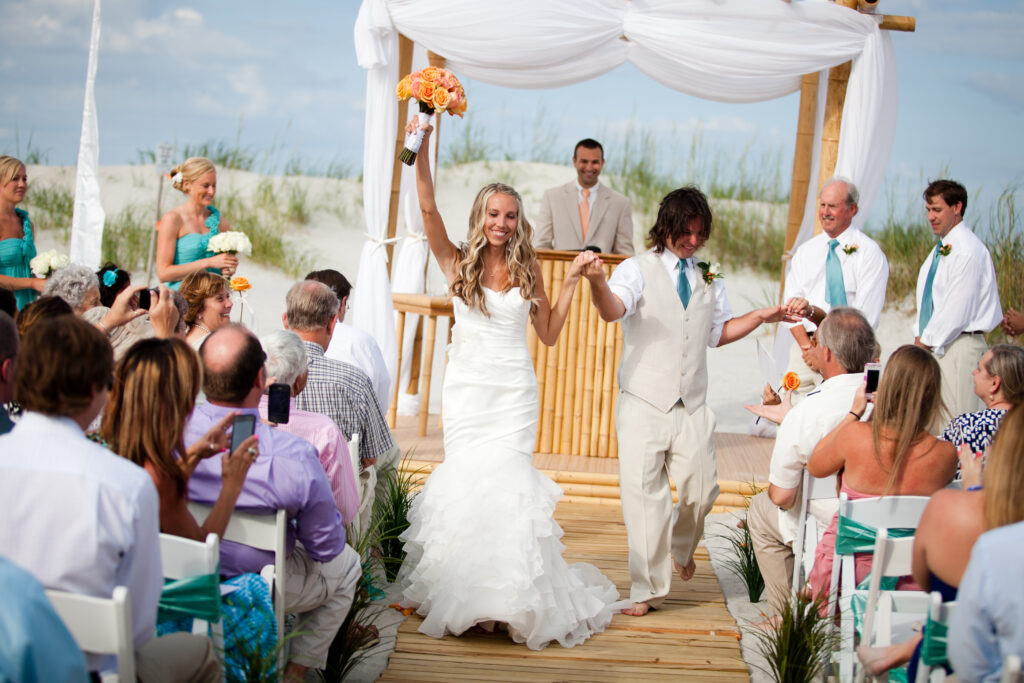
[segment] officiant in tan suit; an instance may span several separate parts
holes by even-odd
[[[737,341],[765,322],[794,321],[808,306],[804,299],[792,299],[786,305],[759,309],[734,318],[719,272],[693,255],[711,236],[712,215],[705,195],[693,186],[674,190],[662,200],[655,225],[647,237],[652,249],[621,263],[607,281],[596,253],[583,272],[592,285],[592,300],[605,322],[622,321],[623,339],[616,421],[619,448],[620,494],[628,540],[632,606],[622,611],[638,617],[659,606],[670,591],[673,569],[686,581],[695,573],[694,550],[703,533],[704,520],[719,493],[713,435],[716,419],[705,402],[708,380],[705,349]],[[673,509],[670,476],[680,496]]]
[[[547,190],[543,197],[539,215],[534,224],[534,246],[540,249],[581,250],[589,246],[598,247],[602,253],[633,254],[633,230],[631,202],[625,196],[600,183],[598,179],[604,164],[603,147],[595,140],[587,138],[577,143],[572,160],[577,173],[577,179],[564,185]]]

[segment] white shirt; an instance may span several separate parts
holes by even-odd
[[[339,323],[335,326],[330,344],[324,355],[328,358],[352,364],[361,369],[370,379],[382,413],[386,413],[391,401],[391,379],[378,344],[371,335],[362,330],[343,323]]]
[[[916,293],[917,312],[913,323],[915,335],[939,357],[944,355],[947,347],[962,333],[978,331],[989,332],[999,324],[1003,317],[994,268],[988,249],[966,224],[960,222],[950,230],[942,240],[943,245],[949,245],[950,250],[947,256],[940,256],[932,287],[933,313],[924,331],[919,329],[921,304],[925,286],[935,250],[929,252],[919,272]]]
[[[622,262],[614,271],[608,281],[609,288],[622,302],[625,307],[625,312],[619,321],[630,316],[636,311],[637,303],[642,295],[644,283],[641,271],[632,257]],[[707,341],[709,347],[717,347],[724,324],[734,317],[721,279],[716,279],[713,284],[715,299],[715,309],[712,316],[712,322]],[[666,248],[657,256],[674,284],[678,281],[680,259]],[[686,275],[692,293],[698,285],[703,286],[703,282],[700,278],[696,257],[685,259]]]
[[[37,578],[46,588],[109,598],[115,586],[124,585],[129,589],[135,650],[140,648],[154,636],[157,607],[163,583],[159,541],[158,495],[149,474],[143,468],[86,439],[79,425],[69,418],[53,417],[28,412],[10,433],[0,437],[0,500],[4,500],[0,523],[0,553]],[[104,658],[88,656],[89,669],[105,668]]]
[[[872,327],[877,328],[884,302],[889,271],[887,259],[876,242],[859,229],[849,227],[835,238],[839,243],[835,251],[841,265],[848,306],[856,308],[863,313]],[[827,312],[831,309],[826,300],[826,264],[831,238],[826,233],[822,232],[801,245],[794,254],[787,272],[783,299],[787,301],[795,297],[803,298]],[[816,328],[810,321],[803,321],[804,326],[810,332]],[[783,323],[790,328],[802,323]]]
[[[1024,521],[987,531],[979,537],[972,549],[969,563],[960,582],[956,608],[953,612],[948,635],[948,655],[960,681],[997,682],[1001,680],[1003,661],[1008,654],[1024,654],[1024,592],[1021,588],[1021,568],[1024,564]]]
[[[769,482],[774,486],[786,489],[794,489],[801,485],[804,470],[811,454],[821,439],[834,429],[850,411],[857,390],[863,381],[863,374],[859,372],[838,375],[826,380],[787,413],[778,429],[770,463]],[[784,542],[791,542],[799,529],[799,506],[795,505],[788,510],[779,510],[779,527]],[[838,506],[838,501],[816,500],[811,503],[811,511],[817,519],[825,524],[829,523]]]

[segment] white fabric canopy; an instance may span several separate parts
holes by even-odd
[[[896,113],[896,74],[891,42],[872,17],[822,0],[600,0],[364,0],[354,29],[358,63],[367,70],[367,99],[363,182],[368,233],[384,237],[396,120],[397,32],[443,57],[455,74],[498,85],[521,88],[548,88],[588,80],[627,62],[666,86],[694,96],[726,102],[749,102],[776,98],[798,90],[801,76],[853,60],[841,128],[837,172],[854,180],[861,190],[860,216],[866,216],[882,182],[895,131]],[[378,267],[364,272],[360,265],[360,288],[366,296],[369,282],[378,305],[364,312],[390,321],[387,281]],[[815,213],[806,211],[800,238],[809,237]],[[364,249],[364,263],[378,247],[371,241]],[[808,206],[816,206],[811,188]]]
[[[105,215],[100,196],[98,154],[99,150],[97,114],[95,100],[95,86],[101,25],[101,0],[95,0],[92,22],[85,91],[79,153],[76,173],[70,254],[70,261],[96,269],[101,265],[102,243]]]

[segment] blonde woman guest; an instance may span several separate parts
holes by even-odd
[[[181,205],[167,212],[158,225],[159,230],[156,254],[157,276],[171,288],[177,289],[180,283],[188,274],[199,271],[219,272],[227,277],[233,274],[239,262],[234,255],[225,253],[215,254],[208,249],[208,241],[219,232],[231,230],[228,222],[212,204],[216,194],[217,178],[215,166],[206,157],[192,157],[171,171],[172,186],[186,195],[186,201]]]
[[[187,327],[186,340],[197,351],[208,335],[220,327],[230,323],[230,313],[233,307],[227,282],[222,276],[199,270],[189,275],[182,281],[180,291],[189,307],[184,319]]]
[[[850,411],[840,424],[821,440],[812,453],[807,468],[810,475],[821,478],[841,471],[841,489],[851,500],[889,495],[930,496],[947,485],[954,476],[957,460],[954,445],[929,435],[928,427],[941,408],[941,377],[938,363],[929,351],[917,346],[905,345],[896,350],[889,359],[880,380],[870,421],[861,423],[867,403],[863,384],[856,394]],[[814,596],[829,591],[838,514],[817,546],[814,566],[809,579]],[[855,562],[855,573],[858,583],[870,571],[871,553],[859,553]]]
[[[404,588],[403,601],[425,617],[419,631],[436,638],[460,634],[473,627],[506,629],[513,640],[536,650],[555,640],[568,648],[605,629],[619,605],[616,587],[590,564],[568,565],[562,557],[561,530],[552,515],[561,490],[531,465],[538,409],[537,383],[526,343],[526,327],[531,321],[542,343],[553,345],[563,325],[585,260],[594,254],[584,251],[569,268],[554,306],[549,303],[520,196],[513,188],[496,182],[479,190],[470,212],[468,242],[458,247],[450,241],[437,207],[427,154],[416,159],[417,187],[428,243],[450,285],[455,311],[452,346],[443,386],[444,462],[433,471],[409,513],[410,526],[402,536],[407,556],[398,577]],[[427,145],[432,127],[424,126]]]
[[[45,280],[34,277],[28,264],[37,254],[30,220],[27,212],[15,207],[23,200],[27,190],[27,173],[24,164],[16,158],[4,155],[0,159],[0,286],[15,292],[17,306],[19,310],[38,296],[45,284]]]

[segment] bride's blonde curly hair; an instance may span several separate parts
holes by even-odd
[[[481,188],[474,201],[469,218],[468,241],[458,246],[458,260],[455,277],[450,287],[450,293],[462,299],[469,308],[478,308],[489,317],[481,280],[484,270],[483,252],[488,243],[484,229],[487,203],[494,194],[503,194],[515,199],[517,206],[517,219],[515,231],[506,244],[506,257],[509,274],[509,280],[504,292],[519,285],[522,297],[531,302],[531,317],[535,314],[536,304],[534,297],[536,253],[532,243],[532,227],[526,219],[521,197],[515,189],[502,183],[493,183]]]

